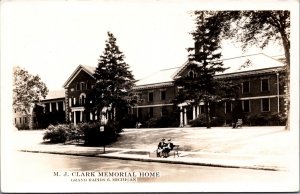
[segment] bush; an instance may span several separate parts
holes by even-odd
[[[49,142],[54,143],[63,143],[67,140],[68,136],[68,130],[69,126],[60,124],[62,125],[60,125],[55,126],[51,125],[48,126],[45,133],[43,137],[43,140],[49,140]]]
[[[117,122],[109,122],[104,126],[97,122],[90,123],[78,123],[75,128],[72,124],[60,124],[55,126],[53,125],[49,125],[43,137],[43,140],[48,140],[52,143],[63,143],[67,141],[73,140],[77,140],[81,138],[84,140],[85,145],[96,146],[108,144],[116,140],[118,136],[118,133],[122,131],[121,125]],[[104,131],[100,131],[100,127],[104,127]]]
[[[188,122],[189,125],[191,125],[191,127],[202,127],[206,126],[206,118],[205,114],[199,114],[199,116],[195,119]]]
[[[225,118],[223,117],[219,117],[221,116],[217,117],[213,117],[211,120],[211,125],[214,126],[223,126],[225,122]]]
[[[271,115],[269,114],[259,114],[251,115],[246,119],[249,121],[250,125],[263,126],[269,125],[273,126],[274,125],[285,125],[287,118],[284,114],[272,113]]]
[[[150,128],[158,128],[173,127],[177,127],[179,126],[179,122],[180,121],[176,120],[176,117],[168,116],[163,116],[159,118],[151,118],[147,121],[146,122],[146,126],[148,126]]]
[[[113,142],[117,139],[118,135],[118,134],[122,129],[118,123],[116,122],[109,122],[104,126],[102,125],[98,122],[94,122],[90,123],[82,123],[77,125],[76,127],[78,130],[79,134],[82,134],[84,140],[84,144],[87,145],[92,146],[96,146],[105,145]],[[100,127],[104,127],[104,131],[100,131]]]

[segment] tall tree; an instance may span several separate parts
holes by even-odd
[[[15,67],[13,73],[13,107],[16,111],[24,113],[28,119],[29,124],[29,128],[32,129],[33,127],[32,116],[32,112],[35,105],[43,98],[45,98],[48,93],[48,90],[45,84],[46,83],[43,83],[38,75],[32,75],[26,70],[19,67]]]
[[[196,12],[197,15],[196,20],[196,29],[191,33],[195,42],[195,46],[187,49],[190,53],[188,57],[189,64],[188,68],[193,72],[189,75],[176,79],[175,82],[176,85],[182,88],[176,97],[175,100],[177,103],[186,102],[190,104],[199,104],[200,102],[204,102],[205,111],[206,119],[206,127],[210,128],[211,123],[210,118],[210,106],[212,102],[220,101],[224,97],[220,91],[222,90],[224,91],[229,88],[224,86],[226,86],[225,82],[219,81],[221,80],[214,79],[214,75],[218,72],[222,72],[226,69],[223,67],[223,63],[220,59],[222,55],[220,51],[220,42],[219,35],[221,31],[214,17],[210,17],[213,12],[207,11],[202,12]],[[211,28],[207,28],[208,25]]]
[[[123,113],[127,111],[128,103],[128,97],[132,88],[134,79],[132,74],[129,69],[129,65],[124,61],[125,56],[123,54],[119,49],[116,43],[116,39],[112,33],[108,32],[108,39],[105,43],[105,49],[103,53],[100,57],[98,61],[98,65],[95,71],[94,76],[96,79],[96,84],[87,97],[87,102],[93,102],[91,103],[87,103],[87,110],[96,111],[100,114],[104,108],[108,108],[106,110],[109,115],[109,119],[113,120],[122,117]]]
[[[212,18],[217,22],[222,33],[220,33],[221,38],[232,39],[241,43],[244,50],[254,45],[259,47],[264,48],[271,42],[273,43],[277,43],[283,47],[285,55],[286,63],[286,83],[287,87],[286,98],[287,100],[286,105],[288,120],[289,118],[289,108],[290,74],[290,11],[286,10],[280,10],[260,11],[248,10],[246,11],[218,11],[213,14]],[[198,16],[201,14],[201,11],[195,11],[193,15]],[[289,127],[289,119],[286,126],[287,130]],[[211,27],[213,30],[216,26],[213,24]],[[208,25],[207,28],[211,28]]]

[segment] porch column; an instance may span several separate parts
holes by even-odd
[[[183,119],[183,108],[184,107],[180,106],[180,127],[183,127],[184,124],[182,123],[184,122]]]
[[[184,120],[183,125],[186,125],[187,123],[187,119],[186,108],[184,108]]]
[[[65,111],[65,101],[63,101],[63,111]]]
[[[200,105],[198,105],[197,108],[197,118],[200,114]]]
[[[56,102],[56,111],[58,111],[58,102]]]
[[[49,106],[49,112],[52,112],[52,103],[50,101]]]
[[[74,120],[74,125],[76,125],[76,111],[72,112],[75,114],[73,114]]]
[[[90,111],[90,119],[92,122],[93,118],[93,115]]]
[[[196,119],[196,108],[197,107],[193,106],[193,120]]]

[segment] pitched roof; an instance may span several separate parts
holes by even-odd
[[[96,69],[96,67],[83,65],[79,65],[67,80],[64,84],[63,86],[64,88],[68,86],[79,73],[80,71],[84,71],[92,77],[94,78],[94,76],[93,75]]]
[[[164,69],[154,73],[153,74],[142,79],[141,79],[134,84],[137,86],[139,86],[153,84],[161,83],[172,82],[173,80],[173,75],[177,70],[180,67],[175,67],[177,68],[165,69]]]
[[[45,99],[42,100],[48,100],[61,98],[65,98],[65,91],[63,90],[52,90],[54,91],[49,91]]]
[[[215,75],[222,75],[226,74],[239,73],[243,72],[260,70],[278,67],[283,67],[284,65],[283,63],[277,60],[262,53],[257,54],[249,55],[237,57],[235,58],[223,59],[223,67],[225,68],[229,68],[224,71],[224,72],[218,73]]]
[[[233,58],[223,59],[223,67],[228,69],[223,72],[215,74],[217,75],[236,74],[244,72],[253,71],[271,68],[282,67],[285,65],[281,62],[277,60],[262,53],[258,53],[260,54],[256,54],[243,56]],[[136,87],[155,84],[166,82],[171,82],[178,76],[187,68],[189,64],[187,60],[181,67],[177,67],[175,68],[162,70],[155,73],[136,82]]]

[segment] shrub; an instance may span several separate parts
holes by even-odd
[[[225,118],[220,116],[216,117],[213,117],[211,120],[211,125],[214,126],[223,126],[225,122]]]
[[[77,125],[76,127],[80,135],[81,133],[82,135],[84,140],[84,144],[86,145],[93,146],[98,146],[108,144],[116,140],[118,136],[118,133],[122,130],[120,126],[117,122],[109,122],[104,126],[102,125],[98,122],[93,122],[91,123],[82,123]],[[104,131],[100,131],[100,127],[104,127]]]
[[[67,140],[68,136],[68,129],[69,127],[70,126],[61,124],[56,126],[50,125],[48,126],[45,133],[44,132],[43,140],[49,140],[49,142],[54,143],[63,143]]]
[[[150,128],[157,128],[174,127],[178,127],[179,125],[179,121],[175,118],[177,117],[167,116],[163,116],[159,118],[150,118],[147,122],[146,120],[146,125]]]
[[[191,125],[191,127],[201,127],[206,126],[206,118],[204,114],[199,114],[199,116],[195,119],[188,122],[189,125]]]
[[[262,114],[248,115],[250,116],[246,119],[249,121],[250,125],[264,126],[267,125],[285,125],[287,118],[284,114],[272,113],[271,115],[267,114]]]

